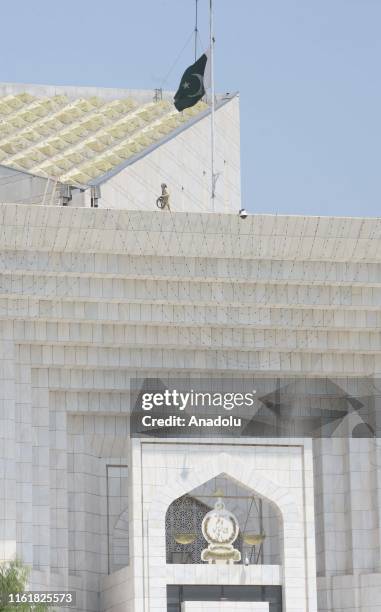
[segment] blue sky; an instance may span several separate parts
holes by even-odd
[[[381,0],[215,0],[216,44],[216,86],[220,92],[239,90],[241,99],[242,177],[243,205],[253,212],[355,215],[381,215],[381,35]],[[193,59],[193,42],[189,42],[177,64],[172,66],[194,28],[194,0],[66,0],[59,2],[48,0],[13,0],[2,5],[2,33],[0,39],[0,77],[2,81],[110,86],[150,89],[163,85],[167,89],[176,89],[182,71]],[[208,39],[207,9],[209,0],[199,0],[200,37],[205,47]]]

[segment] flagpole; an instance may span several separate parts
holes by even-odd
[[[194,52],[195,59],[195,63],[197,59],[197,48],[198,28],[198,0],[195,0],[195,31],[194,29],[195,35],[195,42],[194,40],[195,46],[195,54]]]
[[[214,46],[215,42],[214,37],[214,25],[213,4],[213,0],[210,0],[210,51],[211,85],[211,95],[212,99],[211,104],[211,190],[212,210],[214,213],[215,207],[215,192],[216,176],[214,167],[215,161],[215,95],[214,72]]]

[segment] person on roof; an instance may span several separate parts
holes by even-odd
[[[157,197],[156,203],[157,207],[162,210],[166,210],[170,211],[170,207],[169,200],[170,197],[168,189],[166,184],[162,182],[161,187],[161,192],[162,190],[161,196]]]

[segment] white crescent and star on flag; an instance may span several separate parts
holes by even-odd
[[[203,78],[202,74],[192,73],[191,77],[192,76],[196,77],[199,81],[199,87],[198,91],[193,94],[189,94],[189,97],[195,97],[203,94],[204,85],[203,84]],[[190,88],[190,83],[187,81],[185,81],[182,86],[184,90],[186,90]]]
[[[186,108],[193,106],[202,98],[210,86],[210,71],[209,50],[207,50],[195,63],[187,68],[183,75],[178,89],[174,97],[174,103],[177,110],[182,111]]]

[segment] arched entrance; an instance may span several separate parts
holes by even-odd
[[[138,602],[135,595],[134,612],[168,612],[169,593],[174,586],[203,588],[207,586],[223,587],[259,587],[264,592],[268,586],[282,590],[282,612],[316,612],[316,576],[314,534],[314,511],[311,446],[305,441],[279,445],[278,441],[248,440],[238,443],[210,440],[195,440],[187,444],[179,440],[135,440],[133,452],[134,488],[135,502],[132,517],[133,524],[132,553],[135,560],[133,570],[135,591],[142,595]],[[171,560],[168,556],[168,515],[184,497],[196,500],[198,509],[195,516],[211,504],[212,484],[228,483],[226,496],[235,489],[237,497],[258,498],[272,513],[267,522],[281,524],[281,530],[266,525],[266,537],[275,544],[253,561],[253,554],[247,565],[243,562],[224,566],[192,562],[192,550],[189,559],[184,562],[181,556]],[[241,536],[247,535],[247,524],[244,529],[244,509],[249,502],[247,498],[242,509],[238,508]],[[257,530],[258,514],[248,524],[253,531]],[[280,564],[270,563],[271,555],[278,555]]]
[[[226,507],[237,519],[239,527],[239,534],[234,546],[239,550],[241,558],[239,563],[247,565],[256,564],[282,565],[283,529],[281,515],[276,506],[225,474],[220,474],[172,502],[166,513],[166,557],[167,563],[178,563],[193,564],[202,563],[201,554],[207,544],[201,530],[202,521],[205,515],[213,509],[217,499],[222,499]]]

